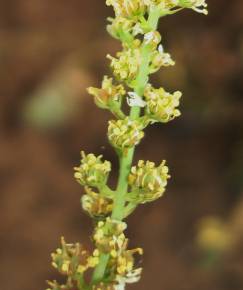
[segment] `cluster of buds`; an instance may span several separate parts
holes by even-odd
[[[67,244],[62,236],[61,241],[61,248],[58,248],[55,253],[51,255],[52,259],[52,263],[53,267],[59,271],[63,275],[68,277],[66,284],[60,285],[55,281],[49,281],[48,283],[52,290],[61,290],[72,289],[76,287],[79,289],[82,289],[83,276],[86,271],[95,267],[98,263],[98,256],[96,249],[91,256],[88,251],[81,245],[79,243],[73,244]]]
[[[207,14],[207,5],[204,0],[106,0],[107,5],[112,5],[115,11],[116,16],[131,17],[141,17],[150,10],[156,7],[160,10],[162,16],[172,14],[184,8],[192,9],[199,13]]]
[[[171,94],[167,92],[162,88],[156,89],[151,86],[152,85],[147,85],[144,95],[147,103],[146,109],[146,113],[148,117],[153,121],[151,122],[160,122],[165,123],[170,121],[179,116],[180,116],[180,112],[177,108],[179,105],[182,94],[180,91],[177,91],[172,94]]]
[[[109,55],[106,57],[111,60],[111,64],[110,65],[117,80],[125,82],[130,87],[132,83],[136,77],[138,73],[140,65],[141,65],[141,51],[139,48],[140,43],[139,41],[135,41],[133,42],[133,46],[132,48],[124,47],[122,51],[117,53],[115,58]]]
[[[148,161],[146,163],[142,160],[140,160],[137,166],[132,167],[131,172],[128,178],[128,182],[131,189],[131,193],[130,193],[128,198],[133,202],[138,203],[144,203],[153,201],[157,199],[162,196],[165,190],[167,183],[168,178],[170,178],[169,173],[168,175],[169,170],[164,161],[156,168],[155,163]]]
[[[117,53],[116,58],[109,55],[107,56],[111,61],[111,66],[112,70],[118,81],[122,81],[126,83],[126,85],[132,88],[134,86],[134,82],[137,76],[141,63],[142,58],[141,53],[141,44],[139,40],[132,42],[132,46],[128,47],[124,47],[122,51]],[[159,32],[153,31],[145,34],[144,39],[144,44],[150,47],[151,51],[149,58],[150,58],[149,73],[150,74],[157,72],[162,66],[166,67],[175,65],[175,63],[172,59],[169,53],[164,52],[163,46],[158,44],[161,38]]]
[[[120,150],[122,150],[134,147],[135,145],[139,144],[140,140],[144,137],[144,133],[143,130],[144,126],[140,120],[131,120],[131,119],[127,117],[126,119],[122,120],[113,120],[109,121],[108,132],[108,138],[111,144],[116,148]]]
[[[102,219],[111,214],[113,207],[113,200],[106,197],[99,193],[94,192],[91,188],[85,186],[85,190],[86,194],[82,196],[81,201],[82,207],[92,218],[101,219]]]
[[[78,182],[83,186],[87,186],[96,187],[98,188],[105,184],[106,184],[109,174],[111,170],[111,163],[108,161],[101,162],[101,158],[102,160],[102,155],[101,155],[97,157],[93,154],[90,154],[86,155],[82,150],[81,154],[81,158],[82,157],[80,166],[74,168],[75,172],[75,177]]]
[[[135,268],[135,254],[143,255],[142,249],[140,248],[129,250],[127,249],[128,245],[128,240],[123,233],[127,226],[126,223],[114,220],[107,218],[106,221],[102,221],[98,222],[97,226],[94,233],[94,240],[97,248],[99,252],[109,253],[111,257],[109,263],[109,269],[110,275],[109,275],[113,282],[121,287],[128,283],[132,283],[137,282],[140,278],[141,272],[141,268]]]

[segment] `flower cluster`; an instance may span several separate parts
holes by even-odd
[[[116,148],[121,150],[134,147],[135,145],[139,144],[140,140],[144,137],[144,133],[143,131],[144,125],[138,120],[131,120],[131,119],[127,117],[126,119],[122,120],[116,120],[118,121],[113,120],[109,121],[108,132],[108,138],[111,144]]]
[[[132,41],[134,37],[135,36],[141,33],[141,34],[145,33],[146,29],[146,25],[143,24],[139,22],[134,21],[134,19],[122,17],[120,16],[121,17],[112,18],[108,18],[109,22],[111,23],[107,26],[107,30],[109,34],[113,37],[117,39],[121,39],[124,41],[124,45],[129,45]]]
[[[205,0],[106,0],[107,5],[112,5],[114,9],[117,16],[128,17],[128,18],[133,17],[137,17],[142,16],[146,13],[151,9],[155,7],[159,8],[161,12],[161,16],[172,14],[180,9],[187,8],[192,9],[199,13],[207,14],[207,5]]]
[[[141,62],[141,52],[139,48],[139,47],[128,48],[124,47],[123,51],[117,53],[115,58],[109,55],[107,57],[111,60],[111,64],[110,64],[114,74],[118,81],[125,81],[128,86],[132,84],[138,73]],[[140,43],[134,43],[134,46],[138,44]]]
[[[142,249],[140,248],[129,250],[127,249],[128,245],[128,240],[123,233],[127,226],[126,223],[114,220],[107,218],[106,221],[102,221],[98,222],[97,226],[94,233],[94,238],[95,244],[99,252],[109,253],[111,257],[109,263],[109,276],[112,282],[121,288],[114,288],[117,289],[122,289],[126,283],[132,283],[137,282],[140,278],[141,273],[142,269],[135,267],[135,254],[143,255]]]
[[[140,41],[133,41],[132,45],[129,47],[124,46],[123,50],[117,53],[115,58],[109,55],[107,56],[111,61],[110,65],[117,80],[120,81],[125,82],[128,87],[133,88],[137,76],[141,65],[142,57],[142,52],[141,45]],[[151,74],[156,72],[162,67],[172,66],[176,63],[172,59],[169,53],[164,52],[162,45],[158,45],[161,38],[159,32],[152,31],[144,35],[144,43],[151,51],[149,54],[149,64],[148,73]]]
[[[82,160],[81,158],[81,163],[79,167],[75,167],[75,175],[74,175],[76,179],[81,185],[85,186],[98,187],[98,188],[103,185],[106,184],[109,173],[111,170],[111,163],[108,161],[101,162],[102,155],[101,155],[97,157],[93,154],[90,154],[86,155],[82,150],[81,154]]]
[[[179,101],[182,95],[181,91],[177,91],[172,94],[171,94],[167,92],[162,88],[156,89],[151,86],[152,85],[147,85],[144,95],[147,102],[146,111],[147,117],[151,118],[152,122],[162,122],[164,123],[174,119],[176,117],[180,116],[180,112],[177,108],[179,105]]]
[[[76,287],[79,289],[82,289],[83,283],[83,275],[86,271],[95,267],[98,263],[98,257],[97,250],[94,251],[92,255],[81,245],[79,243],[73,244],[67,244],[62,236],[61,241],[61,248],[58,248],[55,253],[51,255],[52,259],[52,263],[53,267],[59,271],[63,275],[68,276],[66,284],[60,285],[55,281],[49,281],[48,283],[51,288],[48,288],[53,290],[66,289],[72,289]]]
[[[112,5],[115,11],[116,16],[129,17],[140,15],[142,15],[146,12],[146,8],[145,1],[143,0],[106,0],[106,4],[109,6],[111,6]]]
[[[168,175],[169,170],[164,160],[157,168],[154,163],[149,161],[145,162],[142,160],[140,160],[137,166],[132,167],[131,172],[128,178],[128,183],[131,188],[131,192],[128,197],[135,203],[144,203],[153,201],[161,197],[165,190],[167,183],[168,178],[170,178],[169,173]]]
[[[108,198],[99,193],[94,192],[91,188],[87,187],[85,187],[86,194],[82,196],[81,201],[82,206],[83,210],[87,212],[91,217],[99,219],[107,216],[112,212],[113,206],[113,200],[110,198]]]

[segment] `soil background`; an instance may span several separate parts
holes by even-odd
[[[58,245],[63,234],[68,242],[80,241],[89,247],[92,222],[82,211],[79,202],[82,190],[73,177],[73,167],[79,163],[79,151],[94,152],[112,161],[114,172],[111,178],[111,185],[115,184],[118,166],[116,156],[106,140],[107,121],[110,117],[109,113],[96,108],[86,90],[89,85],[98,86],[103,74],[110,74],[105,56],[119,50],[119,43],[109,37],[105,29],[106,17],[111,15],[112,10],[106,7],[104,1],[92,0],[7,0],[0,0],[0,252],[0,274],[1,288],[5,290],[37,290],[46,288],[45,280],[60,278],[50,265],[50,254]],[[172,177],[164,197],[156,202],[142,206],[129,218],[128,234],[131,247],[141,246],[146,251],[143,260],[144,274],[139,284],[128,285],[127,289],[190,290],[243,290],[243,91],[242,72],[243,50],[243,0],[208,0],[210,14],[206,17],[188,10],[161,20],[160,29],[165,50],[169,50],[177,63],[175,67],[162,69],[152,80],[170,91],[182,90],[184,94],[181,107],[182,117],[166,125],[154,125],[146,131],[146,137],[136,151],[136,159],[159,161],[166,159],[170,167]]]

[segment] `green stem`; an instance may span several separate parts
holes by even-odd
[[[111,217],[113,219],[120,221],[124,219],[125,205],[126,201],[125,198],[127,191],[128,187],[128,183],[127,179],[130,172],[134,155],[135,145],[125,153],[124,152],[119,156],[119,160],[120,166],[118,183],[116,193],[114,199],[113,211]],[[150,45],[142,45],[141,58],[142,60],[138,75],[136,79],[136,86],[134,90],[138,95],[142,97],[146,86],[148,81],[149,70],[150,56]],[[93,274],[92,283],[96,283],[102,280],[104,276],[107,264],[109,260],[109,254],[102,253],[100,257],[100,261]],[[160,16],[160,12],[157,8],[150,11],[148,23],[152,30],[156,30]],[[130,118],[134,120],[140,116],[141,108],[139,107],[132,107],[130,113]]]
[[[106,267],[109,260],[109,257],[110,255],[106,253],[102,253],[100,256],[99,261],[99,263],[95,269],[95,270],[92,277],[92,284],[95,284],[101,281],[105,274]]]
[[[135,146],[124,153],[124,152],[119,156],[120,168],[120,172],[116,194],[114,200],[114,205],[112,215],[112,219],[121,221],[124,217],[125,197],[128,188],[128,184],[127,180],[130,172],[134,154]],[[136,86],[135,91],[139,96],[143,96],[144,90],[148,80],[150,56],[149,58],[150,48],[147,44],[142,47],[141,55],[142,61],[138,75],[136,81]],[[130,113],[130,118],[134,120],[140,116],[141,108],[139,107],[132,107]]]

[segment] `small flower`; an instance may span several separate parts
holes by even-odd
[[[79,183],[84,186],[99,187],[105,184],[106,184],[108,177],[109,173],[111,170],[111,163],[108,161],[101,162],[102,155],[101,155],[97,157],[93,154],[90,154],[86,155],[82,150],[81,155],[82,157],[80,166],[74,168],[75,172],[74,176]]]
[[[86,194],[82,196],[81,201],[83,209],[92,217],[95,218],[103,218],[110,214],[113,208],[113,201],[110,199],[103,197],[102,196],[102,195],[97,193],[93,191],[89,187],[85,187]]]
[[[88,269],[93,268],[97,265],[98,261],[97,257],[90,255],[87,250],[85,250],[83,246],[78,243],[74,244],[67,244],[62,236],[61,241],[61,248],[58,248],[55,253],[51,254],[53,267],[59,270],[58,271],[62,274],[67,275],[71,277],[76,275],[78,273],[82,273]],[[96,258],[96,262],[95,264],[95,260]]]
[[[135,106],[140,107],[144,107],[146,106],[146,102],[142,100],[142,98],[134,92],[128,92],[127,102],[130,107],[134,107]]]
[[[121,150],[124,149],[133,147],[138,144],[144,136],[143,128],[144,126],[137,120],[132,120],[127,117],[123,120],[116,120],[118,121],[113,120],[109,121],[108,132],[108,138],[111,144],[116,148]]]
[[[161,197],[165,190],[169,176],[168,173],[169,170],[164,160],[157,168],[153,162],[147,161],[146,164],[143,160],[139,160],[137,168],[136,166],[132,167],[131,172],[128,178],[128,182],[131,188],[132,194],[135,194],[132,197],[133,201],[137,203],[144,203],[153,201]]]
[[[97,106],[103,109],[108,109],[113,106],[114,101],[115,102],[120,102],[122,98],[126,93],[125,88],[121,85],[113,85],[113,79],[106,76],[104,76],[104,78],[102,82],[102,87],[100,88],[89,87],[88,89],[88,93],[94,96],[94,99]]]
[[[207,5],[205,1],[206,0],[180,0],[179,3],[180,6],[184,8],[188,8],[192,9],[197,12],[200,13],[207,15],[208,13],[207,9]]]
[[[126,274],[125,277],[118,275],[117,275],[116,279],[118,284],[117,285],[115,289],[116,290],[124,290],[127,283],[128,284],[135,283],[139,281],[141,277],[142,269],[143,268],[136,268]]]
[[[157,50],[154,51],[152,57],[152,59],[150,67],[150,73],[153,73],[159,70],[162,66],[167,67],[167,66],[171,66],[175,65],[175,63],[172,59],[170,54],[169,53],[165,53],[162,45],[159,45]]]
[[[135,254],[142,255],[144,251],[140,248],[128,250],[127,248],[128,244],[128,239],[124,236],[124,231],[126,228],[126,223],[114,220],[108,218],[104,221],[98,222],[98,223],[94,233],[94,239],[97,249],[104,253],[110,253],[109,268],[111,272],[112,281],[112,285],[114,285],[114,289],[120,289],[127,283],[133,283],[138,281],[140,277],[141,272],[141,268],[136,269],[135,264]]]
[[[160,122],[165,123],[170,121],[177,117],[181,114],[179,110],[176,108],[179,106],[180,102],[179,102],[182,95],[181,91],[177,91],[172,94],[171,94],[167,92],[162,88],[158,89],[153,88],[151,85],[147,85],[144,94],[147,104],[146,108],[146,112],[147,116],[156,122]]]
[[[115,256],[114,251],[117,253],[118,249],[120,249],[125,246],[127,242],[124,233],[123,233],[127,226],[126,223],[114,220],[108,217],[105,221],[102,221],[98,222],[96,227],[94,233],[93,237],[97,248],[98,249],[102,252],[110,253],[113,252],[113,256]]]

